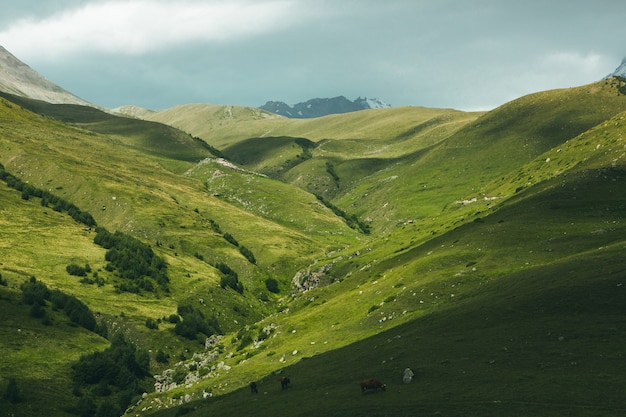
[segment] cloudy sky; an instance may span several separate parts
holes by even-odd
[[[195,102],[259,106],[272,99],[293,104],[316,97],[377,97],[394,106],[413,105],[456,108],[464,110],[489,109],[525,94],[554,88],[571,87],[593,82],[612,72],[626,55],[626,2],[612,0],[195,0],[24,0],[3,2],[0,18],[0,44],[41,74],[75,94],[95,104],[111,108],[130,103],[155,110]]]

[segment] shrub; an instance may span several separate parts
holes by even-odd
[[[239,249],[240,252],[250,263],[255,264],[256,264],[256,260],[253,254],[250,250],[243,246],[240,246]]]
[[[162,350],[159,349],[156,354],[155,359],[158,363],[167,363],[168,361],[168,357],[166,353]]]
[[[224,233],[223,238],[234,246],[239,246],[239,244],[235,238],[229,233]]]
[[[272,278],[268,278],[265,280],[265,284],[268,291],[278,294],[280,292],[278,282],[276,279]]]
[[[201,334],[207,337],[220,332],[221,331],[217,321],[214,317],[207,319],[201,311],[188,304],[184,304],[178,306],[178,314],[183,318],[176,325],[174,330],[176,334],[191,340],[203,339],[201,336],[199,339],[198,335]]]
[[[152,329],[158,329],[158,325],[157,321],[151,318],[147,318],[145,324],[147,328]]]
[[[31,305],[35,303],[42,305],[44,305],[47,298],[48,300],[50,296],[50,292],[45,284],[41,281],[37,281],[35,277],[31,277],[28,281],[24,282],[20,287],[22,293],[23,301],[27,304]]]
[[[70,264],[66,266],[66,270],[70,275],[83,277],[87,275],[87,273],[86,268],[80,266],[75,264]]]
[[[238,280],[238,274],[227,265],[223,263],[218,263],[214,266],[222,272],[220,273],[224,274],[220,280],[220,284],[221,288],[226,289],[224,288],[229,287],[241,294],[243,293],[244,289],[242,284]]]
[[[152,292],[156,291],[153,280],[162,288],[167,291],[169,280],[167,273],[167,264],[162,258],[156,255],[150,246],[133,237],[124,234],[118,231],[111,233],[103,228],[99,227],[93,242],[107,249],[105,258],[108,263],[105,269],[111,271],[116,269],[121,277],[130,281],[119,286],[120,291],[126,291],[136,293],[143,289]]]
[[[31,317],[36,318],[43,318],[46,314],[45,310],[44,309],[41,304],[37,303],[33,303],[30,309],[29,314]]]

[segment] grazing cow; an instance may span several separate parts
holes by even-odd
[[[289,388],[290,380],[288,377],[283,376],[280,380],[281,384],[281,389],[284,390],[288,388]]]
[[[368,379],[360,382],[361,392],[365,392],[368,390],[372,390],[377,391],[379,388],[383,391],[387,390],[386,389],[386,385],[376,379]]]
[[[254,382],[255,381],[251,382],[249,386],[250,386],[251,393],[256,394],[258,393],[257,384],[258,383]]]

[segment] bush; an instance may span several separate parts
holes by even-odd
[[[239,244],[235,238],[229,233],[224,233],[224,235],[223,236],[226,241],[230,243],[234,246],[239,246]]]
[[[147,351],[139,350],[120,335],[117,335],[108,348],[103,351],[81,356],[80,360],[72,365],[72,376],[74,384],[78,386],[95,385],[92,391],[119,393],[119,408],[124,409],[129,405],[133,395],[140,394],[147,388],[145,378],[149,377],[149,356]],[[82,405],[89,409],[91,414],[87,414],[93,416],[96,411],[95,404],[92,399],[90,405],[88,401]],[[109,385],[117,387],[117,390],[109,390]],[[90,397],[86,396],[80,400]]]
[[[168,356],[164,351],[159,349],[156,354],[155,359],[158,363],[167,363],[168,361]]]
[[[147,318],[145,324],[147,328],[152,329],[158,329],[158,325],[157,321],[151,318]]]
[[[253,254],[250,250],[243,246],[240,246],[239,249],[240,252],[250,263],[255,264],[256,264],[256,260]]]
[[[87,275],[87,271],[86,268],[84,268],[78,265],[74,264],[70,264],[66,266],[66,270],[70,275],[83,277]]]
[[[121,291],[137,293],[143,290],[155,292],[154,281],[167,292],[169,280],[167,273],[167,264],[162,258],[156,255],[150,246],[143,243],[137,239],[119,232],[111,233],[103,228],[99,227],[93,242],[107,249],[105,258],[108,263],[105,269],[108,271],[117,270],[119,276],[132,282],[123,284],[118,287]]]
[[[50,298],[50,292],[45,284],[41,281],[37,281],[35,277],[31,277],[28,281],[24,282],[20,287],[22,293],[23,301],[27,304],[31,305],[35,303],[42,305],[45,305],[45,300]]]
[[[199,340],[204,338],[197,336],[201,334],[207,337],[221,332],[218,322],[214,317],[207,319],[201,311],[188,304],[184,304],[178,306],[178,313],[183,319],[177,323],[174,330],[176,334],[191,340]]]
[[[268,278],[265,280],[265,284],[268,291],[278,294],[280,292],[278,282],[276,279],[272,278]]]
[[[223,263],[218,263],[214,266],[218,269],[224,274],[220,280],[220,284],[221,288],[226,289],[224,288],[229,287],[241,294],[243,293],[244,289],[242,284],[238,280],[238,274],[227,265]]]
[[[43,318],[46,314],[46,313],[42,305],[38,303],[34,303],[31,307],[29,313],[30,316],[34,318]]]

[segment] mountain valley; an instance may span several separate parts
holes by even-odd
[[[0,408],[7,416],[180,416],[231,415],[356,416],[457,415],[623,416],[625,315],[626,175],[626,79],[618,75],[587,85],[526,95],[485,113],[416,107],[368,109],[305,119],[284,117],[258,108],[194,103],[155,112],[130,106],[107,111],[94,106],[41,100],[13,90],[0,93],[0,248],[0,310],[4,318],[0,331]],[[386,383],[386,392],[361,392],[358,381],[374,377]],[[58,300],[78,300],[79,317]],[[416,374],[410,383],[402,382],[406,367]],[[288,376],[292,386],[282,391],[279,379]],[[93,315],[92,326],[80,320]],[[254,380],[259,394],[249,391]],[[133,274],[145,262],[147,270]]]

